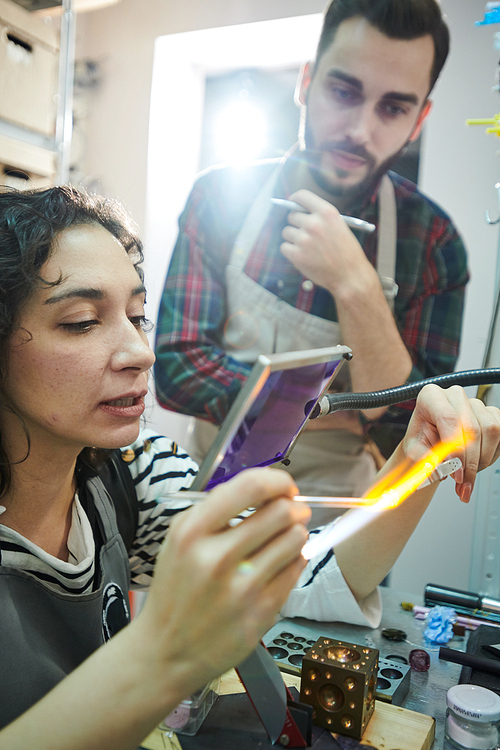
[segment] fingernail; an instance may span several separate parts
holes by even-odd
[[[463,467],[458,468],[453,474],[453,477],[458,484],[462,484],[464,479],[464,471]]]
[[[471,483],[468,482],[464,484],[460,490],[460,498],[462,502],[467,503],[469,502],[471,495],[472,491],[472,487]]]

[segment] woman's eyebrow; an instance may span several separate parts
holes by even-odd
[[[45,300],[44,304],[55,304],[68,299],[76,298],[80,298],[92,300],[103,300],[106,295],[101,289],[89,287],[80,287],[54,294]],[[142,283],[132,290],[130,297],[132,298],[146,293],[146,289]]]

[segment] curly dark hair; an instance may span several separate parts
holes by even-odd
[[[21,191],[8,188],[0,188],[0,394],[1,408],[11,408],[2,397],[2,382],[5,378],[9,363],[8,358],[9,342],[16,328],[22,307],[31,297],[40,284],[46,283],[40,273],[43,266],[52,253],[55,239],[60,232],[72,226],[86,224],[100,225],[110,232],[123,246],[132,260],[142,282],[143,274],[139,264],[143,261],[143,247],[135,226],[124,209],[118,202],[79,190],[71,186],[59,186],[50,188]],[[11,466],[7,457],[0,431],[0,498],[7,492],[11,481]],[[82,452],[81,459],[90,466],[95,465],[103,458],[103,452],[88,448]],[[27,437],[29,453],[29,435],[25,429]]]
[[[353,17],[362,17],[389,38],[411,40],[428,35],[432,37],[434,45],[434,58],[431,72],[429,92],[433,89],[448,56],[450,41],[449,29],[445,22],[439,3],[435,0],[331,0],[325,11],[323,25],[316,56],[316,65],[333,40],[336,32],[341,23]]]

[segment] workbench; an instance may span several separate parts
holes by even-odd
[[[417,726],[419,717],[399,711],[395,707],[377,700],[374,717],[368,726],[368,732],[372,723],[372,733],[378,706],[379,715],[378,722],[399,723],[403,726],[408,741],[398,744],[398,750],[413,750],[417,747],[428,750],[430,735],[435,733],[434,748],[439,750],[443,747],[446,706],[446,694],[449,687],[458,683],[461,667],[455,664],[438,660],[439,645],[428,644],[423,637],[425,622],[414,617],[413,612],[402,610],[401,601],[423,604],[423,598],[382,586],[383,613],[381,625],[376,629],[339,623],[321,623],[299,618],[280,620],[264,637],[264,642],[267,646],[284,631],[306,636],[310,640],[315,640],[321,636],[328,636],[360,645],[378,649],[381,657],[400,656],[407,660],[411,649],[422,648],[430,655],[431,664],[428,672],[418,672],[411,670],[409,691],[398,707],[423,715],[421,725]],[[175,736],[169,739],[152,734],[144,744],[144,748],[176,750],[183,747],[183,735]],[[241,689],[234,673],[222,679],[222,692],[231,693]],[[408,639],[400,642],[388,640],[381,633],[387,628],[404,630]],[[415,732],[423,730],[428,738],[415,744],[411,739],[412,723],[415,719]],[[458,650],[465,650],[467,633],[465,637],[454,637],[449,646]],[[294,677],[284,673],[286,684],[294,685]],[[432,730],[428,729],[431,722],[423,717],[433,717],[435,721]],[[200,750],[203,750],[203,741],[200,733]],[[190,738],[189,744],[191,748],[194,738]],[[377,745],[382,750],[383,742]],[[383,736],[383,731],[376,735]]]

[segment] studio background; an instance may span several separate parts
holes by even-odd
[[[108,8],[77,16],[77,59],[98,62],[101,82],[87,93],[81,125],[79,165],[90,185],[107,195],[121,199],[138,223],[146,244],[146,272],[149,292],[148,315],[155,320],[162,284],[177,231],[176,222],[199,167],[206,75],[243,66],[286,68],[314,56],[323,6],[322,0],[123,0]],[[497,262],[498,227],[486,224],[485,210],[497,215],[499,201],[494,187],[499,178],[498,137],[486,134],[483,127],[466,128],[466,118],[491,117],[499,110],[499,94],[493,88],[499,56],[492,43],[497,26],[474,26],[484,15],[484,0],[442,0],[453,39],[451,53],[441,79],[433,94],[434,108],[422,134],[418,185],[449,212],[464,238],[468,249],[472,279],[468,289],[461,352],[457,370],[481,367],[493,305]],[[392,572],[391,586],[418,595],[428,581],[466,589],[470,584],[473,558],[481,554],[475,532],[476,508],[481,501],[480,492],[475,492],[468,507],[457,501],[450,479],[441,485],[431,506]],[[152,406],[148,415],[154,427],[182,441],[190,430],[190,420]]]

